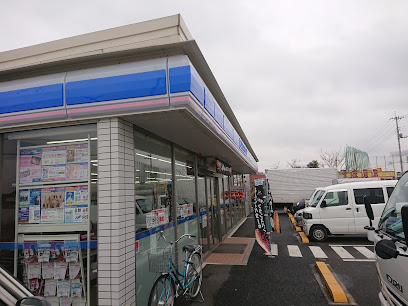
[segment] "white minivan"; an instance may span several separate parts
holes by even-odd
[[[377,226],[384,207],[397,182],[396,180],[386,180],[381,181],[357,182],[333,185],[319,189],[310,206],[303,210],[303,231],[314,241],[325,241],[329,235],[350,235],[354,234],[363,235],[368,232],[364,228],[367,224],[367,217],[364,204],[364,197],[368,198],[372,204],[375,219],[372,225]]]

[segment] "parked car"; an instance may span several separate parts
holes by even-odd
[[[310,206],[303,210],[303,230],[313,241],[325,241],[329,235],[344,235],[357,234],[364,235],[368,231],[364,228],[366,224],[366,213],[364,205],[364,196],[368,197],[373,205],[373,210],[375,218],[373,226],[377,226],[382,212],[389,197],[397,182],[396,180],[382,181],[357,182],[333,185],[324,188],[319,191]]]
[[[295,213],[299,210],[305,208],[306,200],[307,199],[302,199],[302,200],[298,202],[293,205],[293,212]]]
[[[148,198],[143,196],[135,195],[135,207],[136,213],[135,224],[135,228],[136,232],[140,232],[146,230],[147,228],[146,218],[146,214],[150,212],[152,208],[153,203]]]

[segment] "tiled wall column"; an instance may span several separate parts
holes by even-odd
[[[134,183],[134,149],[133,128],[131,124],[119,118],[109,118],[98,121],[98,255],[98,305],[135,305],[135,224]]]

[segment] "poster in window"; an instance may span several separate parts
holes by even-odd
[[[78,145],[71,145],[67,146],[67,163],[81,163],[88,162],[88,144],[80,144]]]
[[[63,223],[64,221],[65,192],[65,187],[57,187],[53,188],[45,188],[41,190],[41,223]]]
[[[66,187],[65,216],[65,223],[88,223],[88,200],[89,196],[87,184],[82,186],[78,186]]]
[[[65,205],[69,206],[74,205],[83,205],[88,204],[89,193],[88,192],[88,188],[87,184],[82,186],[78,186],[66,187],[66,200]]]
[[[20,184],[39,182],[41,181],[41,172],[42,148],[36,148],[34,149],[21,149],[20,152],[20,161],[19,159],[20,165],[19,174]]]
[[[31,190],[21,190],[19,193],[19,224],[31,223],[32,224],[40,223],[40,215],[41,193],[41,189],[33,189]]]
[[[65,165],[54,165],[50,166],[44,166],[42,167],[41,176],[41,181],[43,182],[56,181],[64,181],[66,173],[65,172],[66,170]]]
[[[65,164],[66,162],[66,146],[58,146],[54,147],[44,147],[42,150],[42,164],[43,166],[54,165],[58,165]]]
[[[66,167],[66,180],[87,180],[88,178],[88,164],[87,162],[85,163],[77,163],[67,164]]]

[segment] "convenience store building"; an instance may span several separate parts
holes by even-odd
[[[185,233],[196,234],[208,255],[248,213],[250,202],[249,190],[244,189],[244,174],[254,174],[257,170],[257,158],[202,54],[179,14],[163,18],[82,35],[0,53],[0,195],[0,264],[41,295],[56,282],[55,294],[66,285],[71,286],[66,302],[76,305],[145,305],[157,274],[150,272],[146,254],[148,250],[157,247],[158,232],[162,230],[171,241]],[[38,269],[46,265],[54,276],[66,268],[65,277],[44,276]],[[50,293],[48,299],[57,306],[62,299]],[[61,262],[58,273],[51,271],[57,261]],[[73,283],[77,289],[73,295]]]

